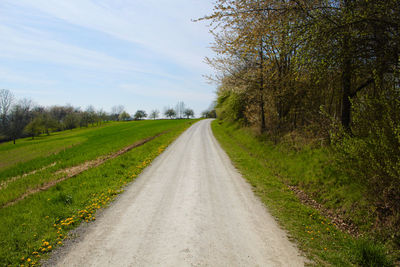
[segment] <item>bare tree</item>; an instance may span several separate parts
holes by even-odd
[[[22,99],[24,100],[19,101],[19,103],[13,106],[9,115],[10,119],[9,125],[7,130],[7,134],[10,139],[12,139],[14,144],[15,144],[16,139],[20,138],[22,136],[24,129],[31,119],[31,114],[30,110],[32,106],[32,101],[27,99]]]
[[[115,105],[117,106],[113,106],[111,110],[111,114],[110,116],[111,120],[118,120],[120,115],[121,114],[125,111],[125,107],[122,105]]]
[[[5,89],[1,89],[0,92],[0,110],[1,130],[4,131],[6,130],[7,126],[7,116],[9,112],[11,106],[14,99],[14,97],[10,90]]]
[[[154,119],[154,120],[159,117],[160,111],[156,109],[154,110],[152,110],[150,114],[150,118]]]
[[[185,106],[184,102],[183,101],[179,101],[177,104],[175,110],[177,119],[178,118],[182,118],[184,114]]]

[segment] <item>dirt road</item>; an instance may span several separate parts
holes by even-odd
[[[203,120],[192,126],[146,169],[134,183],[128,187],[121,197],[96,220],[72,246],[65,248],[51,260],[59,266],[304,266],[304,261],[298,251],[252,192],[251,188],[234,168],[230,161],[213,136],[210,127],[210,120]]]

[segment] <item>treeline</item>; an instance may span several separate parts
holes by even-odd
[[[293,0],[217,0],[213,14],[201,19],[210,21],[215,40],[213,48],[217,56],[206,60],[219,71],[215,78],[219,83],[216,111],[219,119],[237,121],[244,125],[256,127],[260,133],[277,141],[293,136],[324,141],[336,151],[338,165],[350,179],[365,185],[377,216],[378,224],[400,229],[400,80],[399,63],[400,41],[400,6],[397,0],[378,1],[358,0],[323,1]],[[393,238],[399,241],[400,235],[398,230]]]
[[[29,137],[33,138],[42,134],[49,134],[56,131],[69,130],[80,127],[98,126],[105,122],[112,121],[119,121],[140,120],[147,117],[153,119],[159,118],[160,112],[156,109],[151,111],[149,115],[144,110],[139,110],[132,116],[128,113],[122,105],[113,106],[110,113],[100,110],[96,110],[92,105],[83,110],[81,108],[68,105],[64,106],[57,106],[45,107],[34,104],[31,100],[25,99],[16,101],[11,91],[4,89],[0,89],[0,142],[12,140],[14,144],[18,138]],[[175,109],[167,108],[164,114],[170,118],[189,118],[194,117],[194,113],[192,109],[186,108],[183,102],[179,102]]]

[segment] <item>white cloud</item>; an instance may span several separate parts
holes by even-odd
[[[192,23],[190,19],[195,19],[199,8],[205,10],[207,5],[199,1],[190,2],[186,1],[117,1],[71,0],[67,1],[53,0],[18,0],[11,3],[39,11],[66,22],[102,32],[123,40],[149,48],[157,56],[163,56],[181,65],[203,71],[207,71],[208,67],[202,62],[205,54],[209,52],[202,41],[206,39],[211,40],[204,25]]]

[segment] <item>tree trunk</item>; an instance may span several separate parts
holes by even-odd
[[[266,130],[265,116],[264,105],[263,91],[264,87],[263,70],[263,49],[262,38],[260,41],[260,49],[259,53],[260,59],[260,86],[259,90],[260,96],[260,104],[259,102],[260,108],[261,126],[261,133],[264,133]]]
[[[351,64],[349,59],[347,58],[344,63],[342,77],[342,108],[341,121],[342,125],[346,131],[350,131],[351,111],[351,104],[350,100],[351,90]]]
[[[352,69],[351,54],[349,40],[349,34],[345,33],[343,37],[343,45],[342,47],[344,54],[342,66],[342,79],[341,83],[342,87],[342,98],[341,123],[344,128],[346,132],[351,132],[350,126],[351,118],[351,104],[350,100],[351,94],[351,83]],[[347,8],[347,0],[344,1],[345,8]]]

